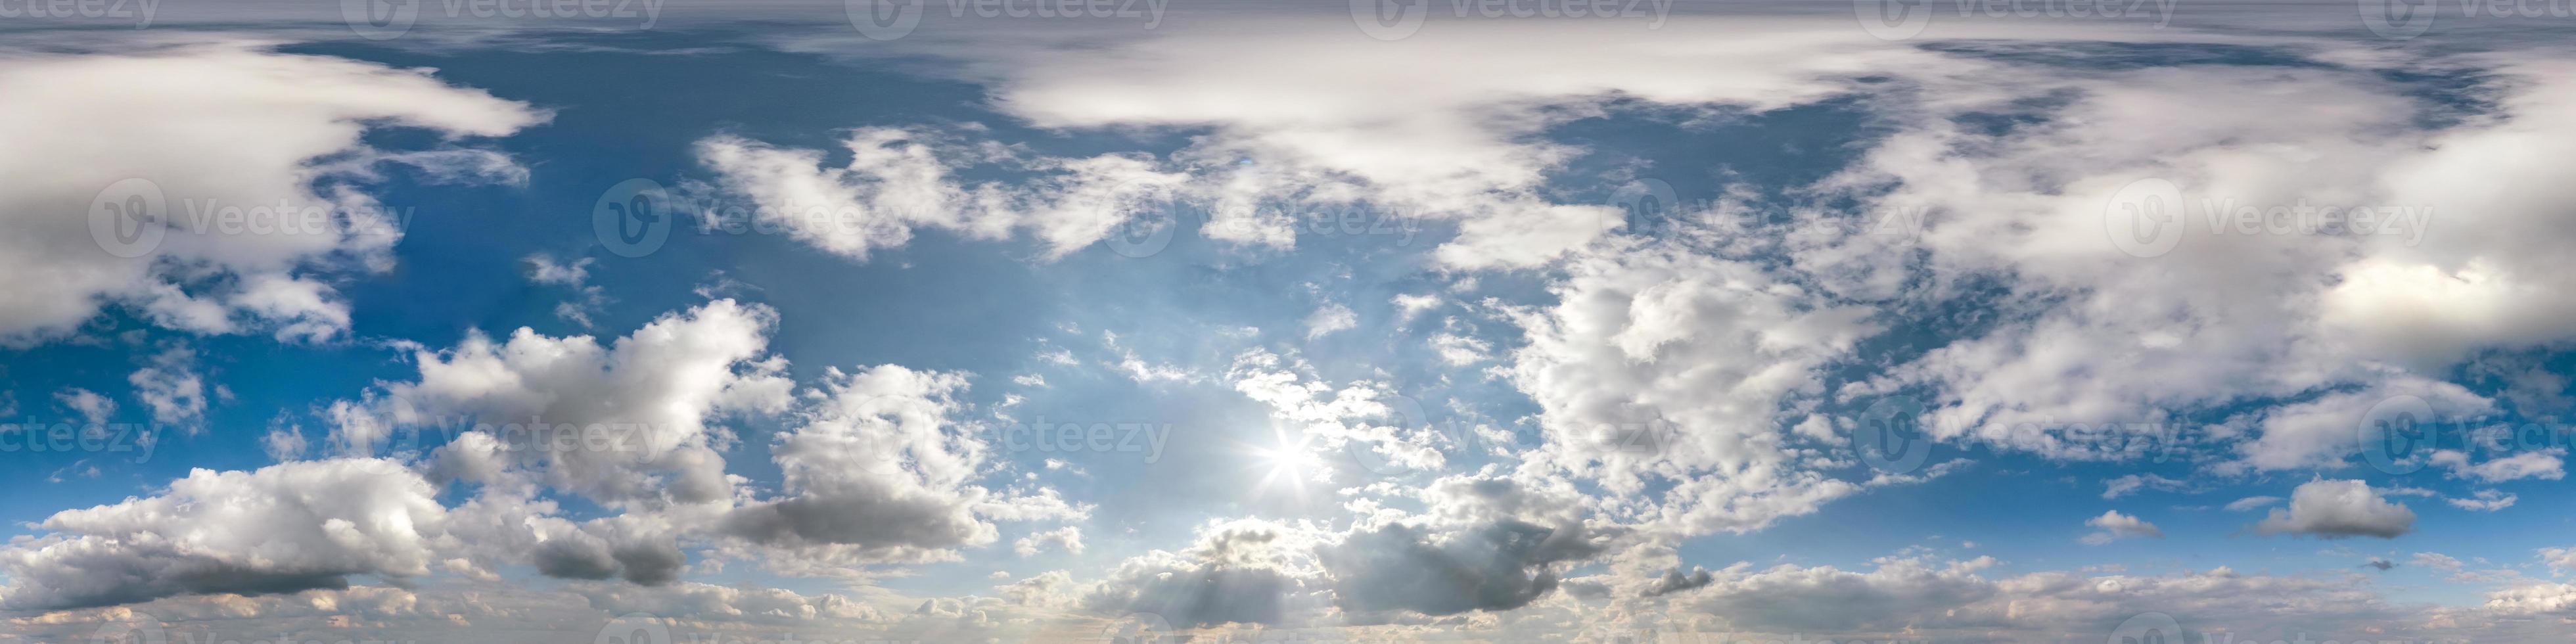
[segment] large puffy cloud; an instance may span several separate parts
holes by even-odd
[[[2359,480],[2320,480],[2303,484],[2294,489],[2288,509],[2273,509],[2266,518],[2255,526],[2256,531],[2266,534],[2301,534],[2330,539],[2355,536],[2393,538],[2411,531],[2416,516],[2404,506],[2386,500],[2380,491]]]
[[[1722,616],[1735,626],[1758,631],[1840,633],[1899,630],[1912,623],[1943,615],[1944,611],[1988,598],[1998,592],[1993,583],[1977,576],[1965,566],[1936,564],[1913,558],[1885,558],[1870,572],[1843,571],[1829,566],[1803,567],[1785,565],[1758,571],[1743,563],[1716,573],[1714,582],[1682,599],[1692,609]]]
[[[2001,311],[1996,329],[1947,343],[1873,383],[1881,389],[1928,384],[1944,401],[1933,424],[1944,434],[2062,457],[2119,457],[2057,429],[2108,424],[2154,428],[2158,442],[2228,442],[2239,458],[2220,469],[2233,471],[2331,467],[2356,454],[2363,415],[2381,400],[2421,397],[2440,421],[2491,413],[2485,398],[2431,377],[2480,350],[2549,344],[2562,336],[2527,322],[2558,307],[2556,254],[2536,249],[2568,238],[2538,204],[2563,202],[2553,190],[2492,190],[2499,174],[2544,186],[2564,165],[2550,162],[2575,74],[2553,65],[2495,65],[2498,114],[2431,129],[2419,116],[2449,109],[2373,66],[2413,66],[2413,58],[2348,56],[2325,44],[2311,63],[2282,65],[2152,65],[2103,73],[2012,65],[2013,90],[1961,87],[1937,77],[1908,77],[1945,99],[1921,104],[1880,101],[1908,124],[1821,189],[1861,199],[1876,213],[1919,213],[1924,228],[1915,236],[1847,235],[1799,255],[1800,265],[1855,285],[1885,283],[1889,273],[1939,284],[1998,284],[2005,293],[1966,303]],[[2250,403],[2258,410],[2208,432],[2173,431],[2186,415]],[[2275,226],[2321,210],[2370,213],[2372,222],[2300,229]],[[2000,130],[1976,126],[1975,114],[2028,114],[2028,120]],[[2206,102],[2213,95],[2298,97],[2290,110],[2266,101]],[[2087,57],[2118,50],[2058,44],[2027,46]],[[2159,207],[2156,221],[2130,221],[2135,208]],[[2048,96],[2045,112],[2027,113],[2039,96]]]
[[[1547,442],[1535,458],[1592,479],[1618,495],[1645,492],[1653,481],[1671,481],[1659,518],[1686,534],[1759,529],[1778,517],[1810,513],[1822,502],[1858,491],[1862,485],[1825,475],[1805,454],[1834,444],[1833,431],[1793,431],[1822,393],[1821,369],[1875,330],[1870,307],[1835,302],[1777,278],[1758,265],[1659,244],[1619,253],[1576,258],[1556,291],[1559,304],[1519,315],[1529,343],[1514,354],[1513,381],[1545,410],[1540,420]]]
[[[196,470],[158,495],[54,515],[36,525],[47,533],[12,543],[0,553],[0,568],[11,582],[0,594],[0,609],[42,610],[130,603],[183,594],[222,593],[250,595],[345,587],[351,574],[398,578],[427,575],[441,547],[445,509],[435,499],[436,487],[398,462],[376,459],[341,459],[280,464],[249,472]]]
[[[2047,571],[1989,577],[1996,560],[1937,561],[1920,552],[1876,559],[1872,570],[1855,571],[1826,566],[1781,565],[1759,570],[1742,563],[1714,573],[1706,587],[1673,594],[1672,624],[1681,630],[1804,635],[1815,639],[1985,639],[2015,641],[2091,641],[2116,632],[2124,623],[2144,613],[2163,613],[2195,633],[2307,633],[2319,637],[2348,634],[2433,636],[2492,626],[2492,615],[2458,614],[2386,602],[2368,587],[2370,580],[2346,573],[2324,576],[2245,574],[2226,568],[2153,575]],[[1714,616],[1723,625],[1693,624],[1694,615]]]
[[[453,567],[472,576],[489,576],[492,564],[527,563],[544,575],[576,579],[620,578],[645,585],[675,582],[688,560],[679,540],[704,530],[732,506],[739,495],[721,452],[737,440],[722,421],[737,415],[782,413],[792,401],[784,360],[765,353],[775,314],[764,306],[717,300],[689,310],[666,314],[605,346],[591,336],[548,337],[522,327],[501,343],[474,331],[451,350],[416,350],[417,380],[385,383],[359,399],[335,403],[327,412],[336,424],[328,441],[340,452],[366,456],[391,446],[400,454],[425,446],[395,439],[450,435],[419,466],[436,481],[480,484],[480,493],[452,509],[449,523],[462,542]],[[565,519],[549,492],[577,495],[622,512],[578,523]]]
[[[1476,610],[1500,611],[1518,608],[1555,589],[1559,581],[1557,563],[1587,559],[1601,552],[1601,545],[1585,537],[1579,528],[1562,529],[1506,520],[1459,533],[1435,534],[1410,525],[1396,524],[1355,532],[1319,554],[1325,566],[1335,574],[1335,599],[1346,612],[1363,613],[1403,610],[1438,616]]]
[[[1082,516],[1084,509],[1066,505],[1050,491],[1031,494],[997,493],[972,482],[981,476],[987,448],[976,427],[959,422],[956,395],[967,386],[961,374],[917,371],[891,364],[852,373],[830,370],[797,428],[779,437],[772,451],[784,477],[779,498],[739,509],[724,519],[727,533],[795,550],[800,556],[847,563],[899,562],[954,558],[954,548],[992,543],[998,534],[990,519],[1023,520]]]
[[[1085,128],[1121,126],[1210,127],[1216,131],[1179,155],[1229,169],[1204,179],[1199,195],[1215,206],[1204,233],[1213,238],[1256,245],[1293,246],[1297,223],[1289,212],[1259,206],[1274,200],[1373,205],[1392,216],[1455,221],[1459,235],[1433,252],[1442,264],[1463,268],[1524,267],[1544,264],[1615,229],[1618,214],[1604,205],[1555,203],[1543,195],[1543,178],[1578,151],[1533,136],[1552,124],[1600,113],[1610,97],[1683,105],[1721,104],[1764,111],[1842,92],[1848,77],[1935,56],[1874,39],[1847,25],[1771,20],[1681,21],[1666,29],[1646,30],[1616,21],[1551,21],[1547,25],[1489,22],[1438,29],[1364,47],[1340,46],[1352,33],[1347,20],[1279,17],[1254,30],[1231,26],[1155,33],[1093,56],[1069,57],[1043,48],[1007,47],[977,54],[1006,63],[988,69],[1001,76],[997,106],[1046,127]],[[1581,48],[1620,64],[1571,64],[1545,49],[1527,47],[1534,38]],[[1436,76],[1384,60],[1449,60]]]
[[[435,472],[458,479],[515,488],[534,483],[620,507],[649,508],[665,503],[700,504],[730,501],[733,489],[716,448],[733,437],[715,421],[729,412],[782,412],[790,401],[784,361],[764,354],[775,313],[765,307],[718,300],[684,312],[662,316],[606,347],[590,336],[548,337],[523,327],[501,343],[475,331],[450,351],[417,351],[418,380],[390,383],[363,399],[335,405],[334,442],[356,452],[371,452],[398,432],[443,427],[468,429],[435,453]]]
[[[147,47],[112,55],[0,50],[0,110],[17,116],[0,126],[0,145],[14,152],[0,162],[0,213],[0,272],[26,277],[0,288],[0,342],[23,344],[66,334],[113,304],[160,325],[204,334],[270,330],[283,339],[325,339],[347,329],[349,309],[324,277],[329,272],[385,268],[404,221],[355,188],[387,164],[419,165],[431,178],[515,180],[525,173],[494,153],[450,147],[408,152],[377,149],[360,141],[374,127],[426,128],[448,139],[505,135],[547,118],[527,105],[442,83],[426,73],[331,57],[278,54],[260,43],[216,42]],[[232,228],[216,217],[231,208],[328,214],[318,219],[240,220]],[[146,205],[149,218],[120,220],[130,203]],[[125,231],[94,236],[93,225],[125,226]]]
[[[1433,482],[1416,495],[1429,511],[1412,517],[1381,513],[1364,517],[1346,534],[1318,549],[1317,557],[1332,580],[1335,603],[1354,622],[1388,619],[1406,613],[1439,616],[1475,611],[1507,611],[1527,605],[1555,590],[1565,569],[1595,560],[1632,536],[1626,528],[1588,517],[1587,505],[1567,483],[1531,475],[1507,475],[1494,466],[1476,474],[1447,476]]]
[[[1320,600],[1310,586],[1319,573],[1314,551],[1319,536],[1313,527],[1252,520],[1240,520],[1204,526],[1195,545],[1178,552],[1156,550],[1128,559],[1081,593],[1080,606],[1089,611],[1113,616],[1134,613],[1150,614],[1174,627],[1193,628],[1234,623],[1279,625],[1310,620]]]

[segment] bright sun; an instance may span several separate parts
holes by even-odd
[[[1259,485],[1260,489],[1268,490],[1285,489],[1301,497],[1307,484],[1325,465],[1323,459],[1314,453],[1301,441],[1291,440],[1284,436],[1275,446],[1255,448],[1252,452],[1257,461],[1268,466]]]

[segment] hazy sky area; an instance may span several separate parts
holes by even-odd
[[[842,3],[681,0],[0,0],[0,490],[0,643],[1549,642],[1614,644],[2564,642],[2576,637],[2576,495],[2564,479],[2576,414],[2576,1],[1814,0],[851,0]]]

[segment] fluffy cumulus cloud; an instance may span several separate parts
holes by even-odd
[[[966,238],[998,239],[1023,228],[1044,244],[1048,257],[1058,257],[1105,239],[1139,213],[1165,211],[1186,175],[1164,171],[1148,160],[1112,155],[1083,159],[1022,159],[960,142],[938,140],[934,134],[874,126],[856,131],[844,143],[852,159],[843,167],[824,167],[824,151],[782,148],[733,136],[711,137],[696,143],[698,160],[717,174],[722,189],[748,199],[748,204],[721,199],[702,205],[703,224],[780,230],[825,251],[864,262],[875,250],[905,245],[919,228],[944,230]],[[1004,164],[1033,176],[1022,183],[966,185],[952,176],[959,167]],[[1144,225],[1173,225],[1148,220]]]
[[[1047,127],[1167,126],[1215,129],[1177,156],[1213,161],[1254,160],[1203,179],[1199,197],[1212,205],[1206,236],[1256,246],[1294,246],[1298,223],[1289,210],[1260,207],[1269,203],[1369,204],[1404,217],[1454,222],[1456,237],[1433,252],[1438,262],[1461,268],[1529,267],[1546,263],[1619,227],[1617,211],[1607,205],[1555,202],[1544,194],[1543,178],[1578,150],[1534,141],[1533,134],[1569,119],[1598,114],[1608,96],[1679,105],[1719,104],[1766,110],[1828,96],[1846,88],[1843,77],[1932,58],[1909,48],[1890,46],[1848,26],[1765,20],[1702,23],[1689,30],[1643,30],[1613,21],[1571,21],[1544,25],[1489,23],[1466,29],[1434,30],[1361,48],[1322,46],[1347,38],[1352,27],[1340,17],[1282,16],[1255,29],[1234,25],[1166,32],[1120,44],[1106,55],[1071,58],[1038,48],[1003,48],[987,55],[1006,65],[997,103],[1003,109]],[[1533,39],[1577,44],[1622,65],[1569,65],[1525,44]],[[1434,77],[1381,62],[1392,59],[1442,59],[1458,66]],[[1246,67],[1270,70],[1256,77],[1240,73]]]
[[[1784,565],[1761,571],[1742,564],[1720,571],[1714,583],[1682,596],[1682,602],[1692,610],[1718,615],[1735,627],[1758,632],[1822,632],[1841,633],[1901,630],[1911,622],[1947,614],[1951,610],[1998,594],[1997,585],[1974,574],[1968,567],[1904,558],[1886,558],[1869,572],[1846,571],[1827,566],[1803,567]]]
[[[990,519],[1024,520],[1080,517],[1085,510],[1067,505],[1052,492],[1033,494],[997,493],[978,484],[988,449],[977,427],[960,422],[955,394],[967,387],[964,376],[885,365],[854,373],[829,370],[820,389],[807,396],[819,402],[803,414],[802,425],[780,437],[771,450],[784,478],[780,497],[741,508],[724,519],[726,531],[763,544],[775,544],[821,560],[858,563],[954,558],[953,548],[991,543],[999,536]]]
[[[2302,484],[2292,493],[2288,508],[2271,510],[2268,516],[2254,527],[2256,531],[2265,534],[2291,534],[2315,536],[2328,539],[2358,536],[2393,538],[2412,530],[2416,515],[2406,507],[2387,500],[2382,492],[2359,480],[2321,480]]]
[[[2310,573],[2165,568],[2139,559],[2076,570],[2025,569],[1933,535],[1896,554],[1829,552],[1696,559],[1780,542],[1759,534],[1951,474],[1973,459],[2115,468],[2159,449],[2156,472],[2106,474],[2075,501],[2156,500],[2157,507],[2060,511],[2039,541],[2202,543],[2201,510],[2260,535],[2401,538],[2427,520],[2512,518],[2525,485],[2564,478],[2565,448],[2504,449],[2517,424],[2566,396],[2544,355],[2572,338],[2568,156],[2576,151],[2576,66],[2302,40],[2280,49],[2173,31],[2116,44],[2078,27],[2051,41],[1890,42],[1848,24],[1785,16],[1680,21],[1669,31],[1586,21],[1445,23],[1369,48],[1318,45],[1321,32],[1358,37],[1338,15],[1159,30],[1112,39],[952,42],[925,32],[906,67],[977,83],[1011,129],[871,121],[813,148],[708,127],[678,135],[704,181],[680,181],[691,225],[771,229],[864,271],[925,235],[1032,244],[1032,262],[1086,271],[1075,252],[1179,228],[1217,241],[1215,272],[1380,276],[1380,258],[1417,281],[1283,301],[1182,353],[1153,354],[1150,332],[1057,321],[1070,337],[1102,337],[1107,356],[983,370],[975,362],[811,362],[812,337],[776,337],[797,302],[705,301],[596,336],[531,329],[348,343],[408,359],[376,384],[324,396],[311,443],[291,411],[261,432],[227,427],[222,342],[120,339],[135,358],[96,383],[48,383],[34,395],[92,423],[126,411],[255,443],[279,465],[198,471],[120,502],[46,514],[0,549],[0,611],[40,639],[124,620],[269,620],[292,627],[424,633],[481,622],[684,628],[756,639],[818,631],[927,641],[1020,641],[1167,629],[1209,634],[1337,629],[1401,639],[1550,640],[1602,625],[1653,633],[1793,633],[1989,641],[2083,641],[2151,612],[2208,632],[2534,640],[2576,613],[2576,587],[2558,583],[2576,556],[2546,548],[2537,564],[2493,564],[2477,551],[2349,553]],[[410,70],[239,43],[184,39],[116,54],[0,52],[0,143],[22,153],[0,163],[0,274],[36,276],[0,288],[0,344],[68,339],[109,311],[167,330],[315,342],[349,336],[345,276],[389,269],[405,213],[383,209],[367,188],[402,172],[435,181],[524,181],[527,171],[475,142],[542,123],[544,111]],[[1296,498],[1096,515],[1135,474],[1064,453],[1037,464],[986,442],[992,412],[1142,383],[1151,395],[1214,394],[1223,404],[1185,406],[1271,449]],[[1854,114],[1865,135],[1829,143],[1831,163],[1792,185],[1757,185],[1760,172],[1604,158],[1574,131],[1642,110],[1700,129],[1785,114]],[[1280,251],[1316,245],[1288,207],[1370,207],[1438,228],[1412,255],[1288,266]],[[605,321],[628,266],[544,250],[526,257],[525,280],[577,293],[554,313],[585,328]],[[1659,173],[1712,189],[1651,229],[1588,194]],[[316,230],[293,235],[192,229],[190,215],[234,205],[327,213]],[[1950,457],[1890,470],[1867,450],[1884,412],[1913,416]],[[2479,588],[2475,607],[2392,604],[2375,584],[2421,569]],[[2264,228],[2313,206],[2374,213],[2377,230]],[[2455,441],[2404,454],[2383,449],[2418,422]],[[996,133],[1026,130],[1096,149],[1063,157]],[[2406,484],[2353,477],[2355,461],[2427,472]],[[849,53],[834,43],[782,35],[757,43]],[[951,576],[989,573],[989,587],[950,597]],[[2285,496],[2247,496],[2280,479],[2306,480]]]
[[[362,191],[389,171],[410,165],[432,179],[515,181],[525,173],[503,156],[461,144],[462,139],[505,135],[545,120],[547,114],[523,103],[444,83],[425,72],[329,57],[277,53],[265,42],[203,40],[134,48],[116,55],[74,54],[46,48],[0,50],[0,109],[21,116],[0,127],[0,146],[17,152],[0,163],[0,173],[12,177],[0,197],[0,272],[27,277],[0,288],[0,342],[21,345],[63,336],[111,306],[162,326],[198,333],[264,332],[295,341],[326,339],[346,331],[351,313],[329,275],[385,269],[410,213],[386,207]],[[423,150],[387,150],[367,144],[362,137],[379,127],[423,128],[443,141]]]
[[[1791,429],[1807,422],[1822,394],[1822,369],[1875,329],[1869,306],[1839,302],[1777,278],[1759,266],[1668,245],[1573,260],[1554,307],[1518,314],[1530,342],[1514,354],[1513,382],[1546,410],[1540,419],[1548,441],[1536,457],[1623,494],[1643,493],[1653,482],[1667,482],[1661,519],[1688,534],[1759,529],[1779,517],[1811,513],[1819,504],[1862,488],[1819,467],[1815,455],[1840,443],[1837,429]]]
[[[1177,552],[1156,550],[1125,560],[1081,593],[1080,604],[1085,610],[1110,615],[1149,613],[1175,627],[1192,628],[1236,623],[1281,624],[1306,619],[1319,601],[1316,588],[1310,587],[1318,573],[1314,552],[1316,536],[1312,527],[1251,520],[1205,525],[1194,545]]]
[[[350,575],[370,575],[392,579],[427,575],[441,546],[446,509],[435,500],[436,488],[399,462],[375,459],[341,459],[283,464],[246,472],[197,469],[156,495],[86,509],[63,511],[38,523],[39,535],[11,542],[0,554],[0,568],[10,583],[0,593],[0,607],[16,610],[46,610],[130,603],[183,594],[223,593],[252,595],[347,587]]]
[[[474,331],[451,350],[414,352],[419,378],[389,383],[360,400],[335,404],[332,442],[347,451],[369,454],[396,437],[413,438],[460,430],[459,438],[435,450],[433,471],[447,478],[512,489],[538,484],[620,507],[648,508],[661,504],[727,503],[734,493],[717,448],[736,439],[716,421],[730,413],[780,413],[789,403],[790,381],[780,374],[786,363],[765,353],[768,332],[776,317],[767,307],[718,300],[690,310],[668,314],[605,346],[590,336],[549,337],[523,327],[501,342]]]

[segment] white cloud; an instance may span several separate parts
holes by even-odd
[[[2102,499],[2116,499],[2133,493],[2140,490],[2149,488],[2168,491],[2183,489],[2190,485],[2185,481],[2152,474],[2131,474],[2105,481],[2105,490],[2102,495]]]
[[[2382,498],[2381,492],[2358,480],[2319,480],[2300,485],[2294,490],[2288,509],[2273,509],[2268,517],[2254,527],[2261,534],[2301,534],[2330,539],[2355,536],[2393,538],[2411,531],[2415,518],[2411,510]]]
[[[2492,512],[2510,507],[2518,501],[2518,495],[2491,490],[2477,490],[2470,498],[2445,498],[2445,502],[2456,507],[2468,510]]]
[[[724,531],[772,547],[797,560],[846,564],[955,559],[955,548],[988,544],[999,538],[992,521],[1081,517],[1086,509],[1068,506],[1050,490],[1028,495],[997,493],[977,484],[989,448],[977,428],[961,425],[956,395],[967,386],[963,375],[884,365],[853,373],[828,370],[820,388],[805,395],[815,403],[800,414],[794,429],[779,436],[771,451],[783,474],[781,497],[745,506],[724,518]]]
[[[81,415],[87,425],[99,425],[105,423],[114,413],[117,407],[115,402],[100,394],[84,389],[75,387],[63,389],[55,394],[55,399],[58,404]]]
[[[443,476],[508,487],[525,476],[548,488],[575,493],[612,507],[642,508],[661,503],[703,504],[730,500],[733,488],[716,448],[733,437],[715,421],[730,413],[778,413],[788,406],[790,382],[781,374],[786,361],[765,355],[768,331],[776,314],[764,306],[718,300],[681,313],[665,314],[606,347],[590,336],[548,337],[522,327],[501,343],[474,330],[452,350],[415,352],[418,380],[388,383],[360,400],[335,404],[330,444],[343,453],[370,454],[403,428],[466,427],[466,437],[436,449],[433,470]]]
[[[207,388],[195,369],[193,351],[173,348],[152,357],[152,363],[131,373],[127,380],[135,389],[135,394],[150,412],[153,421],[161,425],[182,427],[191,434],[202,429],[207,400]]]
[[[2455,558],[2440,553],[2428,552],[2416,552],[2410,560],[2411,564],[2439,570],[2455,572],[2459,571],[2463,566],[2462,562]]]
[[[1618,225],[1618,209],[1603,205],[1555,203],[1539,195],[1543,177],[1577,151],[1533,136],[1550,125],[1597,112],[1609,97],[1678,105],[1727,104],[1762,110],[1815,100],[1847,89],[1846,76],[1873,73],[1938,56],[1869,37],[1848,25],[1786,20],[1704,21],[1685,29],[1645,31],[1603,22],[1569,21],[1542,25],[1489,22],[1352,49],[1334,44],[1350,36],[1348,19],[1281,16],[1253,30],[1233,25],[1155,32],[1092,55],[1067,56],[1046,47],[986,47],[964,54],[993,61],[981,68],[1001,75],[996,106],[1048,128],[1094,128],[1118,126],[1211,127],[1216,131],[1175,156],[1228,170],[1193,182],[1214,213],[1204,231],[1212,238],[1256,245],[1293,246],[1297,223],[1285,214],[1254,207],[1271,199],[1333,204],[1363,202],[1405,216],[1458,222],[1458,236],[1433,251],[1440,263],[1456,268],[1535,267],[1591,242]],[[1576,64],[1525,44],[1536,38],[1591,52],[1617,65]],[[1435,76],[1381,62],[1394,59],[1440,59],[1452,65]]]
[[[2495,483],[2530,478],[2545,480],[2557,480],[2564,477],[2563,461],[2566,451],[2563,447],[2522,452],[2473,464],[2470,455],[2460,450],[2437,450],[2428,457],[2430,464],[2448,469],[2452,476],[2487,483]]]
[[[1235,623],[1280,625],[1310,614],[1320,601],[1303,581],[1319,574],[1313,553],[1316,536],[1311,528],[1253,520],[1214,523],[1201,528],[1196,544],[1179,552],[1156,550],[1124,560],[1102,580],[1083,589],[1079,605],[1091,612],[1108,615],[1143,613],[1154,614],[1174,627],[1189,628]]]
[[[435,487],[398,462],[373,459],[340,459],[279,464],[248,472],[196,469],[158,495],[53,515],[35,525],[46,533],[0,548],[0,567],[10,583],[0,594],[0,605],[15,610],[45,610],[131,603],[182,594],[227,593],[251,595],[346,587],[348,575],[373,575],[393,579],[427,575],[439,549],[445,510],[435,499]]]
[[[2241,512],[2269,506],[2282,502],[2284,498],[2273,496],[2253,496],[2244,498],[2225,504],[2225,510]]]
[[[1317,308],[1305,321],[1306,337],[1311,340],[1339,331],[1351,329],[1357,326],[1356,314],[1346,306],[1336,302],[1328,302]]]
[[[2137,537],[2153,537],[2160,538],[2164,536],[2162,530],[2153,524],[2133,516],[2125,515],[2113,510],[2086,521],[2085,525],[2101,529],[2082,538],[2083,542],[2089,545],[2104,545],[2120,538]]]
[[[0,111],[17,116],[0,127],[0,147],[14,151],[0,168],[11,180],[0,196],[0,274],[45,276],[0,286],[0,343],[25,344],[65,335],[109,306],[126,307],[156,325],[198,333],[272,332],[282,340],[322,340],[345,331],[350,315],[327,275],[386,268],[402,222],[357,188],[386,164],[419,166],[433,179],[474,177],[511,181],[524,172],[492,153],[443,146],[429,152],[388,152],[360,142],[373,127],[404,126],[430,129],[447,138],[506,135],[547,118],[527,105],[439,82],[428,73],[324,56],[281,54],[255,42],[198,42],[99,55],[0,51]],[[223,210],[282,208],[331,215],[295,229],[248,226],[247,210],[238,227],[221,224]],[[117,209],[144,203],[155,223],[132,230],[134,245],[93,237],[92,222],[120,225]],[[105,246],[140,256],[121,258]]]
[[[272,426],[261,440],[263,451],[274,461],[282,462],[300,459],[309,448],[308,441],[298,426]]]
[[[1613,255],[1576,257],[1567,267],[1568,279],[1554,288],[1559,304],[1515,316],[1529,343],[1513,353],[1512,381],[1545,410],[1539,419],[1547,441],[1532,458],[1600,482],[1610,494],[1642,493],[1650,479],[1670,479],[1677,484],[1660,496],[1659,520],[1684,534],[1760,529],[1776,518],[1812,512],[1820,503],[1858,490],[1861,486],[1814,471],[1791,451],[1799,443],[1830,447],[1822,438],[1786,431],[1820,392],[1820,370],[1874,330],[1869,307],[1835,303],[1777,279],[1759,266],[1664,246],[1648,246]]]
[[[705,226],[748,226],[783,230],[809,245],[864,262],[874,250],[906,245],[917,228],[941,229],[974,239],[1001,239],[1024,227],[1046,245],[1045,258],[1058,258],[1109,237],[1115,228],[1148,209],[1166,205],[1186,175],[1159,171],[1151,161],[1116,154],[1084,159],[1030,159],[990,158],[970,146],[949,147],[932,135],[897,128],[874,127],[857,130],[843,142],[853,156],[844,168],[821,167],[824,151],[782,148],[733,136],[716,136],[697,142],[696,157],[719,175],[724,189],[751,198],[753,208],[728,209]],[[1011,185],[960,186],[952,177],[953,166],[1012,160],[1040,175]]]
[[[1054,530],[1035,533],[1015,541],[1013,545],[1014,552],[1023,557],[1033,556],[1052,546],[1071,554],[1082,554],[1085,549],[1080,528],[1076,526],[1065,526]]]

